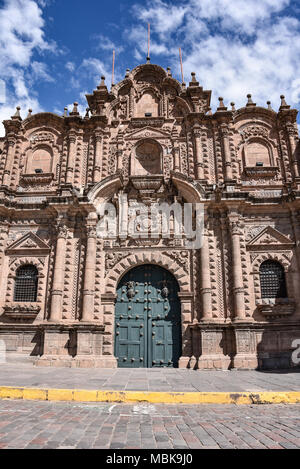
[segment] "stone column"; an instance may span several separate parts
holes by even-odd
[[[95,148],[95,158],[94,177],[94,182],[96,183],[100,181],[101,180],[101,176],[102,156],[102,137],[101,133],[97,132],[95,135],[95,143],[96,141]]]
[[[87,243],[86,254],[85,267],[84,282],[83,299],[82,322],[88,322],[93,321],[94,311],[95,278],[96,258],[97,243],[96,228],[96,224],[88,224],[87,229]]]
[[[62,301],[64,282],[65,265],[66,245],[66,240],[68,231],[66,225],[62,224],[58,226],[58,230],[56,248],[55,260],[53,278],[53,283],[51,295],[51,300],[50,321],[57,322],[61,320],[62,316]]]
[[[180,170],[180,158],[179,153],[180,151],[178,146],[177,145],[174,149],[174,168],[175,172],[179,172]]]
[[[9,227],[0,216],[0,274],[4,279],[4,272],[1,272],[2,267],[5,256],[5,249],[7,245],[8,236],[9,232]]]
[[[225,181],[228,180],[232,180],[232,174],[231,157],[228,137],[229,133],[228,128],[226,124],[221,124],[220,130],[221,130],[222,141],[224,154],[225,166]]]
[[[209,234],[207,229],[205,229],[203,235],[203,244],[200,252],[201,260],[201,285],[202,307],[202,320],[212,319],[212,307],[211,286],[211,282],[209,262],[209,255],[208,236]]]
[[[298,162],[296,156],[296,144],[295,137],[298,136],[297,132],[296,132],[293,124],[289,123],[287,123],[286,127],[291,154],[291,159],[293,166],[294,171],[294,175],[297,179],[299,176],[299,171]]]
[[[201,131],[199,127],[195,127],[193,132],[195,141],[196,159],[196,171],[195,171],[197,179],[201,180],[204,178],[203,165],[201,147]]]
[[[10,182],[10,179],[14,161],[14,152],[15,142],[16,144],[14,137],[10,136],[8,138],[8,146],[7,155],[4,173],[3,181],[3,185],[8,186]]]
[[[67,168],[66,183],[69,184],[73,184],[74,166],[75,159],[76,145],[76,134],[73,130],[69,135],[69,142],[68,161]]]
[[[123,168],[123,163],[122,159],[123,153],[123,143],[121,139],[118,139],[117,144],[117,154],[116,152],[117,158],[117,170],[122,170]]]
[[[294,295],[296,298],[296,313],[298,317],[300,314],[300,309],[299,305],[300,293],[298,287],[300,283],[300,212],[294,208],[290,208],[291,225],[292,225],[295,242],[295,252],[297,264],[297,270],[295,269],[294,273],[292,272],[288,275],[292,275],[294,287]]]
[[[235,320],[245,320],[245,309],[243,277],[242,273],[241,256],[240,240],[241,230],[241,226],[239,221],[236,217],[235,219],[230,219],[230,224],[232,244],[232,260],[233,282],[234,301],[235,311]]]
[[[193,304],[193,292],[188,291],[186,292],[179,292],[178,294],[181,304],[182,340],[182,355],[179,360],[178,368],[187,368],[192,355],[192,335],[191,331]]]

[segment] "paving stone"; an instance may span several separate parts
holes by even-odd
[[[264,448],[285,449],[300,448],[300,431],[298,431],[300,416],[300,405],[266,405],[262,406],[206,405],[133,405],[119,404],[112,407],[111,404],[80,404],[59,402],[9,401],[0,400],[0,418],[5,414],[5,426],[2,427],[0,435],[0,449],[10,448],[45,449],[86,449],[90,448],[109,449],[200,449]],[[17,428],[13,425],[17,421]]]

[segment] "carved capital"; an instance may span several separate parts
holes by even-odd
[[[88,225],[86,228],[86,233],[88,238],[96,238],[97,236],[97,232],[96,227],[97,229],[96,225]]]
[[[66,239],[68,234],[68,227],[64,224],[59,223],[57,227],[57,237],[61,239]]]
[[[240,221],[242,220],[229,220],[229,224],[232,236],[233,235],[239,235],[239,236],[243,234],[243,232],[244,224]]]
[[[76,133],[72,131],[73,132],[69,133],[68,138],[69,143],[71,144],[75,144],[76,142]]]
[[[96,133],[95,134],[95,142],[97,143],[101,143],[102,141],[103,136],[102,135],[102,134],[98,132]]]
[[[12,136],[8,136],[7,142],[9,147],[13,147],[16,143],[16,141],[14,137]]]
[[[229,136],[229,129],[226,124],[222,124],[220,127],[220,133],[223,138],[225,138]]]

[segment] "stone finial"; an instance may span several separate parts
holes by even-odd
[[[97,90],[101,90],[101,88],[106,88],[105,80],[105,76],[103,75],[102,74],[101,79],[100,85],[97,86]]]
[[[219,107],[216,109],[219,111],[226,111],[227,109],[228,108],[224,105],[224,101],[223,97],[220,97],[218,98],[219,102]]]
[[[255,106],[257,105],[253,102],[252,98],[252,95],[251,94],[247,94],[247,98],[248,100],[246,106]]]
[[[28,112],[27,118],[30,118],[32,115],[32,109],[29,109]]]
[[[70,116],[75,116],[79,115],[78,108],[78,103],[76,102],[74,102],[73,109],[71,113],[70,112]]]
[[[196,74],[195,72],[191,72],[191,80],[189,84],[190,87],[194,87],[199,86],[199,83],[196,78]]]
[[[183,81],[182,86],[183,91],[187,90],[186,89],[186,83],[184,82]]]
[[[13,117],[12,115],[12,119],[20,119],[21,121],[21,117],[20,113],[21,107],[19,106],[16,107],[16,111],[14,115]]]
[[[125,78],[128,78],[130,73],[130,69],[128,67],[126,70]]]
[[[232,102],[230,104],[232,108],[232,110],[231,108],[232,112],[235,112],[236,111],[235,104],[236,103]]]
[[[172,77],[171,68],[169,67],[167,67],[167,75],[168,77]]]
[[[269,108],[267,109],[272,111],[273,110],[271,105],[271,101],[267,101],[267,103],[266,103],[268,107]]]
[[[212,110],[211,107],[208,107],[207,114],[209,116],[213,115],[212,114]]]
[[[151,58],[150,60],[150,56],[147,56],[146,61],[147,64],[150,64]]]
[[[63,116],[66,117],[68,117],[68,107],[64,107],[64,112]]]
[[[290,107],[291,106],[287,105],[285,98],[284,94],[283,96],[282,94],[280,97],[281,100],[281,104],[279,109],[281,110],[284,109],[290,109]]]

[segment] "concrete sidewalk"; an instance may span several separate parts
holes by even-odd
[[[34,387],[39,388],[85,389],[90,390],[96,389],[122,391],[145,391],[168,392],[242,392],[265,391],[300,391],[300,369],[293,371],[289,370],[285,371],[264,372],[254,371],[197,371],[185,369],[90,369],[68,368],[45,368],[35,367],[29,364],[14,364],[10,363],[0,365],[0,386]]]
[[[290,371],[265,372],[253,371],[196,371],[184,369],[85,369],[63,368],[37,368],[27,364],[8,364],[0,365],[0,397],[14,397],[13,393],[3,389],[8,387],[35,390],[40,389],[45,391],[41,394],[41,400],[50,400],[50,394],[54,400],[79,400],[116,401],[121,400],[125,402],[135,400],[142,400],[150,402],[173,402],[175,393],[177,396],[175,402],[191,402],[202,402],[201,393],[205,404],[215,395],[213,402],[236,402],[236,395],[242,396],[247,401],[242,403],[253,402],[253,396],[249,397],[249,393],[254,393],[258,401],[264,395],[264,402],[275,402],[280,393],[293,394],[292,402],[300,402],[300,370]],[[35,392],[23,392],[17,390],[15,395],[25,399],[25,395],[30,396],[39,395]],[[283,396],[281,402],[289,402],[289,398]],[[78,390],[84,390],[87,394],[78,394]],[[69,390],[73,392],[59,393],[63,390]],[[73,398],[75,393],[78,398]]]

